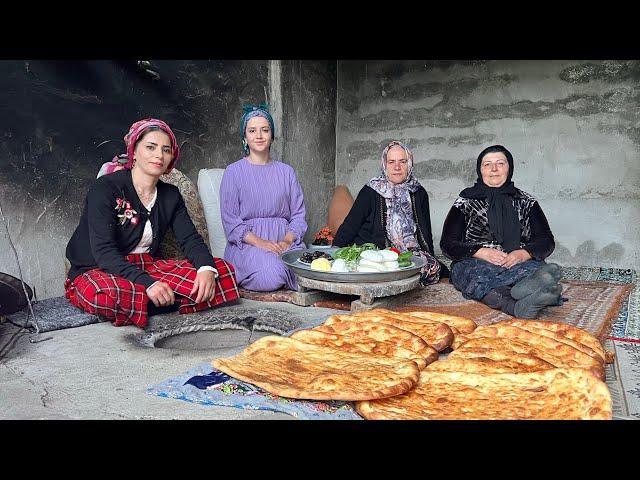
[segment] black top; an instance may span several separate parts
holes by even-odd
[[[446,256],[455,261],[471,258],[481,247],[500,248],[493,238],[489,230],[486,215],[486,201],[465,199],[459,198],[449,212],[444,223],[440,244],[442,251]],[[538,202],[522,191],[520,196],[516,201],[516,207],[520,217],[521,229],[521,235],[520,248],[524,249],[536,260],[543,260],[551,254],[555,247],[555,241],[547,220]]]
[[[178,243],[187,258],[196,269],[206,265],[214,267],[212,256],[200,235],[195,228],[189,216],[183,199],[177,187],[160,181],[157,184],[157,199],[149,214],[134,189],[130,170],[126,169],[98,178],[87,193],[84,209],[80,221],[67,246],[66,255],[71,264],[68,278],[72,281],[79,275],[90,269],[99,268],[108,273],[121,276],[135,283],[141,284],[148,288],[156,281],[148,274],[126,260],[124,256],[129,254],[138,244],[142,237],[146,221],[150,218],[153,234],[153,238],[149,254],[155,256],[168,228],[171,227]],[[134,225],[129,219],[123,226],[117,216],[116,203],[117,198],[125,199],[137,213],[139,221]]]
[[[374,243],[378,248],[383,249],[392,245],[386,234],[386,226],[387,208],[385,198],[366,184],[360,191],[351,209],[334,237],[333,246],[343,247],[355,244],[360,245],[364,243]],[[432,236],[428,194],[422,185],[416,192],[410,193],[414,220],[417,226],[417,240],[421,249],[435,257]],[[440,276],[447,276],[448,272],[447,268],[441,262],[441,271]]]

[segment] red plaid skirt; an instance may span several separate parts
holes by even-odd
[[[76,277],[72,283],[68,278],[65,283],[65,295],[72,304],[89,313],[115,320],[115,326],[134,324],[143,329],[147,322],[147,305],[149,301],[144,285],[134,283],[120,276],[110,274],[96,268]],[[216,279],[215,297],[210,301],[195,303],[195,299],[189,296],[195,282],[197,271],[187,260],[170,260],[154,259],[150,254],[132,254],[125,257],[127,261],[137,266],[148,273],[154,279],[168,284],[176,294],[176,301],[180,303],[179,313],[191,313],[213,307],[239,298],[239,293],[235,278],[235,271],[233,265],[220,258],[212,258],[219,275]]]

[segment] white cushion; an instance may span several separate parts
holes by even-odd
[[[203,207],[209,235],[209,244],[211,252],[214,257],[222,258],[227,243],[223,228],[221,219],[219,191],[224,169],[216,168],[211,169],[202,169],[199,171],[197,184],[199,194]]]

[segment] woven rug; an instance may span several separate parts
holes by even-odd
[[[634,270],[608,269],[593,267],[567,268],[563,273],[562,285],[564,298],[569,299],[562,306],[548,307],[541,311],[539,319],[564,322],[586,330],[602,340],[616,332],[617,338],[624,339],[640,339],[638,324],[638,289],[635,284],[636,276]],[[437,312],[471,318],[480,325],[490,324],[513,317],[500,311],[492,309],[479,302],[465,299],[446,279],[437,284],[426,288],[420,288],[392,298],[385,302],[385,308],[399,311],[421,307]]]
[[[614,418],[631,419],[640,419],[640,340],[632,341],[623,341],[608,339],[604,343],[606,350],[615,352],[615,362],[606,366],[606,382],[612,397]]]
[[[286,289],[282,289],[271,292],[260,292],[248,290],[243,288],[239,288],[240,298],[246,298],[252,300],[268,302],[284,302],[293,303],[293,296],[295,292],[291,290]]]
[[[144,331],[134,335],[136,343],[143,346],[152,347],[159,341],[165,338],[198,331],[233,330],[244,330],[248,332],[268,332],[279,335],[284,335],[297,329],[308,328],[323,322],[324,318],[306,318],[293,312],[270,307],[258,308],[229,305],[187,314],[180,314],[176,312],[149,317],[149,321]]]
[[[98,316],[87,313],[71,304],[65,297],[60,296],[32,302],[33,311],[39,326],[40,332],[46,332],[69,328],[73,328],[106,321],[106,320]],[[27,306],[23,311],[17,312],[6,317],[16,324],[23,325],[31,316]]]
[[[245,298],[251,300],[267,302],[285,302],[295,304],[294,299],[294,291],[286,289],[282,289],[271,292],[258,292],[240,288],[239,290],[241,298]],[[323,292],[322,299],[313,303],[313,307],[332,308],[350,311],[352,301],[358,299],[360,296],[350,295],[346,295],[329,292]]]

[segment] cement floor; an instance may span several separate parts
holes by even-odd
[[[138,345],[135,338],[143,332],[135,326],[116,327],[107,322],[74,328],[42,333],[39,338],[48,340],[35,343],[29,341],[30,335],[23,331],[9,352],[0,362],[0,419],[262,419],[295,419],[282,413],[200,405],[182,401],[145,394],[146,388],[215,358],[229,356],[241,350],[245,346],[238,346],[239,332],[231,330],[214,332],[220,336],[221,344],[233,345],[227,348],[211,349],[202,341],[197,342],[198,350],[185,350],[183,345],[174,344],[175,348],[149,348]],[[260,302],[244,299],[238,305],[245,307],[268,307],[295,312],[309,324],[338,311],[324,308],[302,307],[284,303]],[[18,328],[7,322],[0,324],[0,349]],[[252,342],[264,334],[255,332]]]

